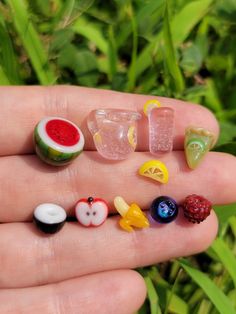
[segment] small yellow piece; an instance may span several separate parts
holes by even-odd
[[[129,232],[133,231],[133,227],[140,228],[144,228],[149,227],[149,222],[146,216],[142,211],[138,205],[134,203],[129,206],[124,200],[123,198],[118,196],[114,200],[114,204],[117,210],[121,215],[122,217],[119,222],[121,228]]]
[[[127,135],[129,143],[133,148],[134,150],[136,147],[136,143],[137,145],[136,140],[135,128],[134,126],[130,126],[128,130],[128,135]]]
[[[164,163],[158,160],[152,160],[145,162],[139,169],[139,174],[150,178],[164,184],[168,182],[169,177],[168,170]]]
[[[143,111],[146,116],[148,116],[149,112],[151,109],[161,107],[161,105],[159,101],[155,99],[150,99],[152,100],[149,100],[145,103],[143,107]]]
[[[102,142],[102,138],[99,132],[100,131],[96,132],[93,136],[94,142],[98,144],[101,144]]]

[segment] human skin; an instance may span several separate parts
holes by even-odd
[[[54,87],[0,87],[0,178],[0,197],[1,201],[0,214],[0,260],[1,264],[0,283],[0,313],[68,313],[98,313],[131,314],[140,307],[146,297],[146,289],[142,277],[131,269],[168,260],[175,257],[191,255],[204,250],[210,245],[217,233],[217,219],[214,211],[202,224],[193,224],[185,220],[181,212],[175,222],[159,227],[153,227],[128,233],[120,229],[117,224],[119,216],[109,217],[103,225],[97,228],[86,228],[74,222],[67,222],[60,232],[52,236],[42,235],[32,223],[33,210],[39,203],[50,202],[63,206],[70,216],[74,216],[74,204],[81,198],[91,196],[105,198],[113,211],[112,202],[115,196],[120,195],[129,203],[136,202],[143,209],[147,210],[152,200],[159,195],[169,195],[179,202],[192,193],[203,195],[215,204],[226,204],[236,201],[235,191],[231,187],[236,185],[236,158],[225,153],[209,152],[199,167],[193,171],[187,167],[183,149],[185,128],[190,125],[200,126],[208,129],[218,136],[219,128],[216,119],[206,108],[174,99],[156,97],[164,105],[175,109],[175,128],[174,151],[159,158],[165,163],[169,170],[170,178],[168,184],[162,185],[137,175],[137,171],[140,165],[147,160],[155,158],[148,151],[148,138],[147,121],[144,116],[139,124],[137,151],[124,161],[113,162],[102,159],[95,150],[91,136],[86,126],[86,118],[91,110],[99,108],[121,108],[142,111],[143,103],[153,97],[86,88],[67,86]],[[66,118],[78,124],[85,136],[85,151],[70,165],[58,168],[44,164],[34,154],[32,135],[36,123],[45,116],[58,116]]]

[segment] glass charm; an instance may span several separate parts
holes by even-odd
[[[161,104],[156,100],[148,100],[145,104],[143,109],[148,118],[149,122],[149,149],[152,154],[155,154],[163,152],[170,152],[173,147],[173,141],[174,119],[174,109],[167,107],[161,107]]]
[[[144,228],[149,227],[149,222],[145,214],[144,213],[137,204],[133,203],[129,206],[122,197],[118,196],[114,198],[114,205],[116,209],[122,217],[119,222],[120,227],[125,230],[129,232],[133,231],[133,227],[140,228]]]
[[[82,152],[84,145],[84,137],[80,129],[73,123],[68,120],[62,118],[56,117],[46,117],[39,122],[35,128],[34,132],[34,136],[35,150],[40,159],[47,163],[51,165],[58,166],[63,166],[68,164],[74,159]]]
[[[185,132],[185,141],[184,145],[186,158],[189,168],[194,169],[199,165],[203,158],[209,150],[213,147],[215,142],[215,138],[214,134],[209,131],[199,127],[188,127]]]
[[[168,223],[176,219],[176,218],[178,214],[178,206],[175,200],[167,196],[160,196],[153,200],[153,201],[150,208],[150,214],[153,219],[157,222],[162,223]]]
[[[134,152],[137,144],[137,129],[136,122],[142,117],[138,112],[125,110],[113,109],[99,109],[91,112],[87,120],[88,127],[90,131],[93,136],[94,143],[97,150],[104,158],[114,160],[120,160],[124,159],[128,157],[130,153]]]

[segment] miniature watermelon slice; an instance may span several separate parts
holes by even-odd
[[[36,153],[42,160],[51,165],[59,166],[63,166],[69,163],[74,159],[82,152],[84,145],[84,137],[80,129],[73,123],[68,120],[62,118],[56,117],[46,117],[39,122],[36,127],[34,131],[34,137],[35,147]]]

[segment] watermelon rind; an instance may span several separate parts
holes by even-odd
[[[36,153],[42,161],[54,166],[63,166],[69,164],[73,160],[80,155],[83,150],[84,142],[84,137],[80,129],[74,124],[66,119],[54,117],[47,117],[40,121],[35,128],[34,133],[34,139],[35,149]],[[44,129],[45,125],[52,119],[58,119],[66,121],[70,123],[76,127],[79,132],[80,136],[80,140],[77,144],[70,147],[65,147],[53,141],[46,133]]]

